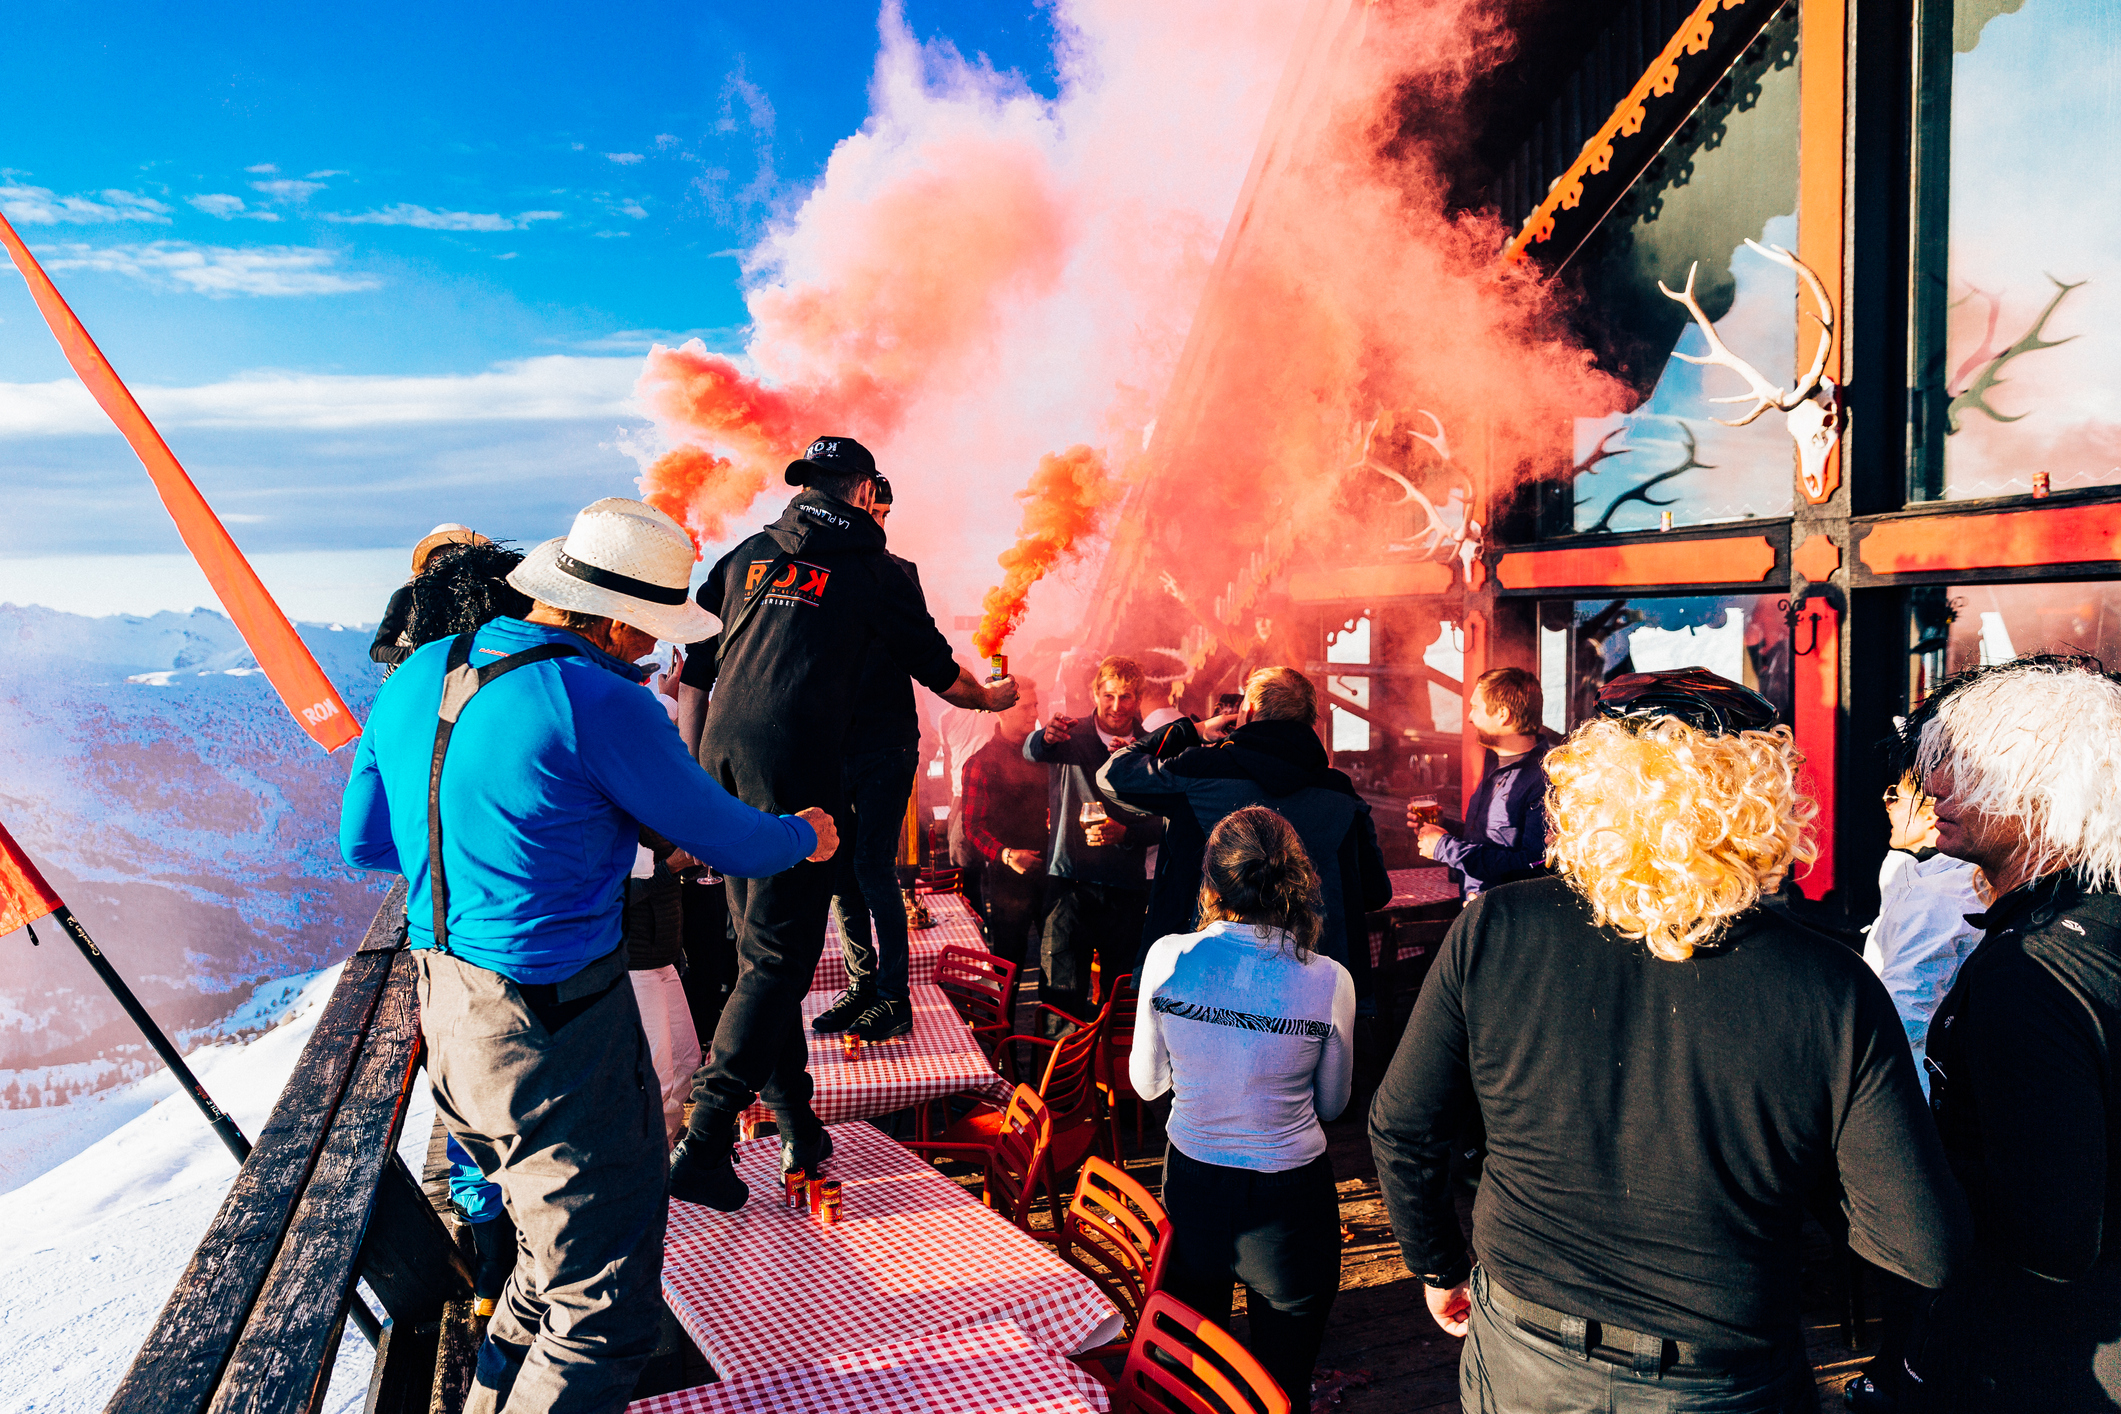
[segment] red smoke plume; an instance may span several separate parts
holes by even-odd
[[[748,353],[760,377],[693,340],[678,349],[654,348],[635,392],[672,450],[648,466],[640,481],[643,497],[685,524],[699,548],[725,538],[729,516],[743,512],[813,437],[834,434],[856,437],[876,450],[899,430],[910,406],[932,390],[976,379],[979,356],[990,351],[1007,307],[1050,288],[1067,247],[1070,221],[1035,150],[997,137],[959,135],[922,143],[897,181],[859,201],[838,193],[829,171],[796,230],[780,237],[784,280],[753,289],[748,300],[755,327]]]
[[[983,618],[972,640],[977,654],[984,657],[995,654],[1025,616],[1030,587],[1061,562],[1080,550],[1085,540],[1097,533],[1104,508],[1111,502],[1112,487],[1103,458],[1090,447],[1078,444],[1059,454],[1044,455],[1026,490],[1017,494],[1025,504],[1016,543],[997,558],[1005,577],[983,597]]]

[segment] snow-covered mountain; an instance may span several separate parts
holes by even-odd
[[[390,881],[345,868],[335,845],[338,807],[353,748],[328,757],[295,725],[228,619],[212,611],[90,618],[0,603],[0,816],[168,1030],[204,1036],[249,1031],[236,1014],[261,981],[315,971],[342,959],[365,928]],[[146,1068],[138,1037],[64,936],[47,927],[35,949],[22,932],[0,938],[0,1106],[70,1100]],[[357,717],[364,719],[382,675],[365,655],[370,632],[357,626],[306,624],[298,629]]]

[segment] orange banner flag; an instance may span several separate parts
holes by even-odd
[[[48,915],[64,903],[4,827],[0,823],[0,936],[8,935]]]
[[[0,214],[0,238],[77,375],[139,456],[191,553],[268,678],[302,727],[328,752],[357,738],[361,729],[311,653],[105,357],[9,223]],[[5,861],[0,859],[0,902],[5,899]]]

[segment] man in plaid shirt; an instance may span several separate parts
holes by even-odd
[[[1046,769],[1023,758],[1023,741],[1037,727],[1039,702],[1034,682],[1019,675],[1017,704],[999,715],[997,733],[965,762],[960,810],[967,851],[977,859],[982,878],[979,907],[991,950],[1007,960],[1020,965],[1029,929],[1039,925],[1045,872],[1044,848],[1048,842]]]

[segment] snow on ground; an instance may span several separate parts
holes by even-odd
[[[0,1071],[0,1090],[11,1084],[40,1090],[76,1079],[91,1088],[65,1104],[0,1110],[0,1196],[13,1191],[119,1129],[177,1091],[175,1080],[143,1044],[127,1049],[127,1057]],[[201,1046],[216,1039],[241,1041],[286,1019],[324,974],[311,972],[260,984],[251,997],[228,1016],[205,1027],[176,1031],[174,1040],[196,1073],[214,1064],[218,1052],[241,1050],[240,1045]],[[133,1082],[113,1089],[95,1089],[108,1072],[119,1068],[152,1072]]]
[[[0,1196],[0,1365],[0,1414],[86,1414],[106,1404],[234,1180],[236,1164],[165,1071],[101,1097],[94,1124],[107,1126],[99,1139],[24,1181]],[[341,968],[315,974],[296,990],[279,1025],[247,1042],[207,1047],[186,1058],[204,1086],[249,1137],[257,1136],[306,1043]],[[73,1142],[38,1129],[46,1119],[87,1105],[1,1115],[0,1141],[19,1169],[32,1169],[38,1143],[53,1153]],[[373,1354],[349,1324],[325,1407],[329,1414],[350,1414],[360,1408]],[[416,1171],[423,1159],[433,1108],[423,1077],[400,1148]]]

